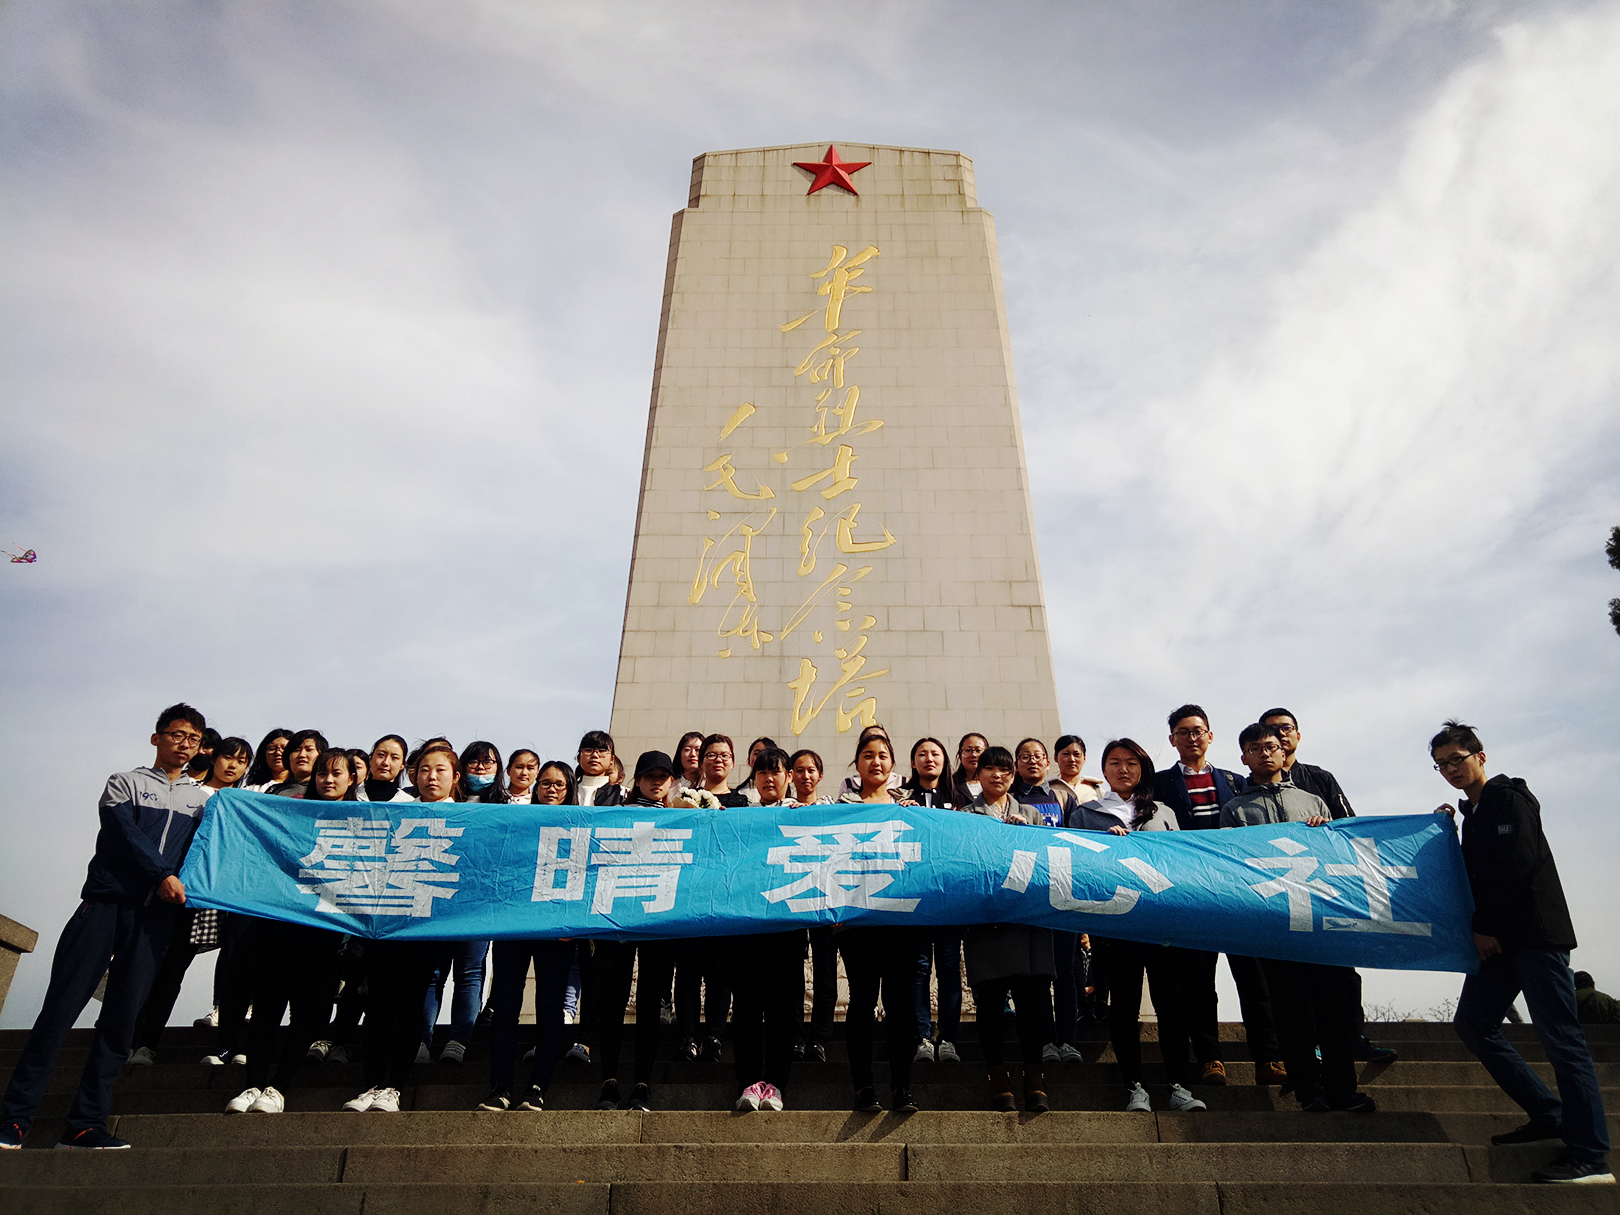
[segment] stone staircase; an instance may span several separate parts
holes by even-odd
[[[661,1062],[654,1077],[654,1113],[595,1111],[599,1077],[594,1066],[564,1063],[542,1114],[471,1112],[487,1089],[486,1054],[476,1041],[465,1065],[418,1066],[399,1115],[346,1113],[338,1107],[362,1088],[358,1066],[309,1065],[282,1116],[220,1114],[244,1084],[243,1069],[200,1065],[213,1031],[170,1029],[155,1067],[128,1069],[117,1092],[113,1132],[135,1144],[132,1151],[101,1153],[31,1151],[0,1154],[0,1210],[6,1213],[308,1215],[538,1211],[606,1215],[794,1215],[799,1212],[1048,1214],[1394,1215],[1400,1212],[1620,1212],[1620,1187],[1527,1185],[1529,1173],[1558,1154],[1558,1144],[1494,1149],[1487,1140],[1523,1120],[1445,1025],[1409,1023],[1370,1027],[1374,1040],[1400,1050],[1398,1062],[1363,1065],[1362,1084],[1380,1103],[1376,1115],[1305,1114],[1274,1088],[1256,1088],[1240,1043],[1230,1053],[1228,1087],[1198,1089],[1208,1112],[1127,1114],[1103,1030],[1091,1026],[1083,1063],[1047,1070],[1053,1110],[1043,1115],[984,1113],[985,1073],[969,1028],[961,1065],[918,1065],[913,1089],[924,1112],[907,1117],[852,1113],[841,1041],[832,1043],[828,1063],[796,1065],[785,1112],[734,1114],[729,1051],[720,1065]],[[28,1148],[54,1144],[86,1054],[89,1031],[73,1032]],[[1588,1028],[1608,1108],[1620,1112],[1620,1026]],[[0,1032],[0,1076],[9,1075],[25,1034]],[[1532,1028],[1507,1029],[1532,1060],[1541,1058]],[[1164,1093],[1152,1061],[1147,1080],[1156,1102]]]

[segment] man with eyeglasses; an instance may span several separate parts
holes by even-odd
[[[1328,806],[1331,816],[1336,819],[1356,816],[1347,798],[1332,772],[1324,768],[1300,761],[1296,754],[1301,736],[1296,716],[1289,709],[1278,707],[1267,710],[1259,719],[1261,724],[1276,727],[1285,757],[1284,771],[1295,787],[1317,796]],[[1398,1052],[1392,1048],[1374,1044],[1365,1034],[1365,1011],[1360,1014],[1360,1029],[1356,1054],[1358,1061],[1388,1063],[1398,1058]],[[1355,980],[1357,1008],[1362,1008],[1361,979],[1358,971]]]
[[[1442,804],[1438,812],[1462,816],[1462,851],[1475,905],[1472,926],[1481,968],[1465,979],[1454,1017],[1456,1032],[1506,1094],[1524,1110],[1531,1121],[1491,1140],[1498,1146],[1562,1139],[1567,1155],[1530,1175],[1538,1183],[1615,1183],[1606,1159],[1610,1144],[1600,1089],[1587,1040],[1581,1025],[1569,955],[1577,943],[1556,864],[1542,826],[1539,803],[1521,778],[1486,776],[1484,748],[1474,728],[1451,719],[1430,741],[1433,764],[1451,786],[1467,795],[1455,806]],[[1521,991],[1557,1083],[1555,1096],[1501,1032],[1503,1018]]]
[[[1198,704],[1183,704],[1169,714],[1170,741],[1178,753],[1179,761],[1155,775],[1155,798],[1174,810],[1181,830],[1215,829],[1220,826],[1221,807],[1245,787],[1245,778],[1205,761],[1214,738],[1206,711]],[[1219,954],[1205,951],[1188,951],[1186,984],[1190,1039],[1200,1067],[1200,1083],[1215,1085],[1228,1083],[1220,1044],[1216,972]],[[1286,1083],[1279,1042],[1273,1025],[1269,994],[1258,962],[1251,958],[1228,955],[1228,966],[1239,995],[1240,1008],[1258,1084]]]
[[[1355,1044],[1360,1032],[1355,972],[1349,967],[1267,959],[1262,961],[1287,1072],[1300,1105],[1307,1112],[1345,1111],[1368,1114],[1377,1108],[1373,1099],[1357,1091]],[[1285,749],[1277,727],[1258,723],[1245,727],[1239,737],[1243,760],[1250,771],[1248,785],[1221,809],[1220,823],[1223,829],[1292,822],[1321,827],[1331,819],[1328,805],[1320,798],[1297,787],[1287,777]]]
[[[152,765],[110,776],[99,803],[100,828],[78,908],[60,935],[43,1004],[14,1071],[0,1111],[0,1149],[20,1149],[35,1116],[51,1072],[68,1033],[106,974],[109,979],[86,1066],[58,1148],[121,1149],[131,1145],[105,1131],[113,1085],[130,1052],[136,1022],[170,938],[174,909],[185,904],[185,889],[177,875],[210,791],[184,773],[203,740],[206,723],[201,712],[182,702],[162,711],[150,741],[157,751]]]

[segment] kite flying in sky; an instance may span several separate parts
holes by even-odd
[[[20,555],[15,554],[9,549],[4,549],[12,564],[24,563],[31,564],[37,562],[37,555],[34,549],[28,549]]]

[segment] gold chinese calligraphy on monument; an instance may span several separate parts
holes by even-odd
[[[834,604],[832,630],[812,629],[813,656],[800,656],[798,674],[785,685],[792,698],[791,729],[796,738],[829,706],[839,733],[876,722],[880,697],[867,686],[889,673],[890,668],[869,669],[868,649],[878,617],[860,608],[859,584],[874,567],[843,561],[820,551],[830,531],[836,553],[856,558],[892,547],[899,541],[881,522],[862,521],[863,539],[855,535],[863,503],[848,498],[859,486],[857,443],[884,428],[881,418],[856,418],[862,390],[850,365],[861,349],[853,343],[863,330],[844,326],[845,308],[873,287],[857,282],[880,250],[871,244],[852,257],[847,246],[834,244],[826,267],[806,274],[826,303],[777,327],[786,336],[818,316],[823,323],[809,331],[817,337],[793,368],[794,383],[813,393],[805,438],[771,455],[793,478],[781,499],[757,471],[738,470],[735,451],[723,452],[703,467],[706,514],[712,525],[741,514],[723,533],[703,535],[688,599],[693,608],[703,607],[709,591],[731,595],[723,609],[712,599],[708,610],[720,611],[715,627],[721,659],[757,652],[794,634],[822,604]],[[786,527],[796,522],[798,606],[765,626],[753,572],[754,541],[776,526]],[[716,438],[723,443],[757,416],[757,406],[745,401],[731,416]]]

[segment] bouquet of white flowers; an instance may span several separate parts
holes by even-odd
[[[699,788],[688,788],[675,793],[671,801],[672,806],[681,808],[718,809],[722,807],[716,796],[709,791]]]

